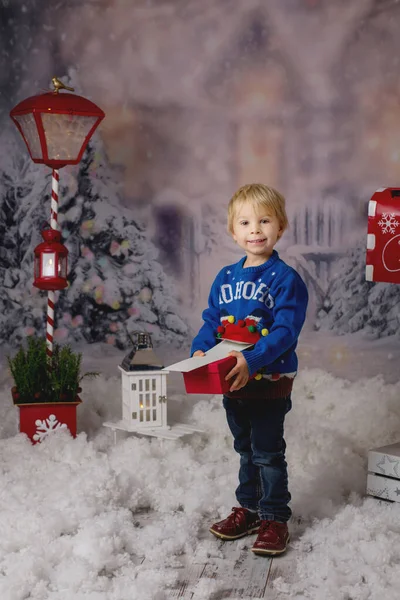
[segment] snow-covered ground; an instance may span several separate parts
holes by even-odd
[[[120,418],[120,379],[116,367],[123,355],[108,345],[84,346],[85,367],[103,371],[100,377],[84,384],[83,403],[78,409],[79,434],[75,440],[62,431],[48,437],[42,444],[33,447],[23,435],[17,433],[17,410],[12,406],[9,390],[11,383],[2,355],[0,385],[0,600],[65,600],[73,597],[80,600],[161,600],[168,597],[168,590],[177,579],[183,554],[207,557],[210,562],[216,554],[216,540],[198,534],[204,524],[226,514],[234,504],[238,463],[221,404],[221,397],[185,396],[180,375],[174,375],[169,382],[169,420],[194,423],[207,432],[176,441],[157,440],[120,434],[114,447],[112,433],[101,425],[106,420]],[[302,368],[295,382],[293,410],[287,415],[286,436],[293,512],[291,555],[296,564],[295,578],[276,581],[283,598],[349,600],[398,599],[398,568],[400,560],[400,504],[385,504],[365,496],[367,449],[400,440],[400,385],[397,368],[397,340],[363,343],[357,338],[328,338],[322,334],[305,334],[299,349]],[[161,347],[158,352],[168,364],[184,356],[184,352]],[[199,589],[196,599],[210,597]],[[153,517],[146,523],[145,514],[150,510]]]

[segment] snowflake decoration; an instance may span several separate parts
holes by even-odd
[[[394,213],[383,213],[381,220],[377,223],[380,225],[383,234],[388,233],[394,234],[395,232],[396,227],[400,224],[395,218],[395,217]]]
[[[33,440],[37,442],[41,442],[49,433],[55,431],[59,429],[63,429],[67,428],[67,425],[58,421],[57,417],[52,413],[47,419],[41,420],[39,419],[35,421],[36,428],[36,432],[33,436]]]

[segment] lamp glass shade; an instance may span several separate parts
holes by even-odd
[[[45,135],[49,160],[76,160],[78,157],[87,136],[98,119],[98,116],[85,116],[73,114],[42,113],[41,117]]]
[[[54,277],[56,276],[55,269],[55,253],[51,253],[45,252],[41,254],[42,258],[42,269],[41,273],[42,277]]]
[[[21,128],[29,150],[31,155],[32,159],[42,159],[43,157],[41,145],[39,136],[35,120],[33,113],[29,113],[22,115],[17,115],[14,117],[18,122]]]

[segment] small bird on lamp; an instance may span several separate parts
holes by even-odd
[[[56,77],[54,77],[52,78],[52,82],[53,84],[55,89],[55,93],[58,93],[60,89],[65,89],[69,91],[74,91],[74,88],[66,86],[65,84]]]

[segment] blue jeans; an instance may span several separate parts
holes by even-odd
[[[236,497],[238,502],[242,507],[258,511],[260,519],[287,522],[292,514],[288,504],[291,498],[288,487],[287,464],[285,460],[285,453],[286,445],[283,437],[285,416],[292,406],[290,395],[285,398],[279,399],[257,398],[245,399],[229,398],[224,395],[223,404],[226,411],[228,424],[234,439],[234,450],[240,454],[239,485],[236,490]]]

